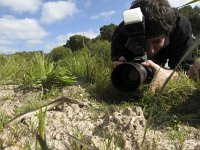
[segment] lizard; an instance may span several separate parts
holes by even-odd
[[[64,103],[78,104],[80,107],[87,106],[87,105],[83,103],[78,101],[79,100],[68,98],[70,97],[62,96],[61,98],[57,98],[57,99],[49,103],[44,105],[43,107],[42,105],[42,112],[46,110],[49,110],[54,108],[55,107]],[[40,108],[37,108],[37,109],[26,112],[19,115],[15,117],[8,121],[6,125],[7,127],[12,126],[23,119],[24,118],[29,116],[38,114],[40,110]]]

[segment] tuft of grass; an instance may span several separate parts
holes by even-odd
[[[60,87],[74,83],[76,78],[65,68],[62,67],[57,64],[58,63],[51,62],[46,58],[44,54],[42,54],[38,53],[40,54],[35,54],[35,56],[30,64],[29,70],[26,73],[23,80],[23,84],[26,85],[38,85],[43,87],[44,88],[51,88],[52,86],[56,86]]]
[[[30,101],[30,103],[23,105],[20,107],[15,108],[14,111],[14,112],[16,116],[28,111],[30,111],[36,109],[38,105],[38,102],[36,101]]]
[[[71,140],[69,140],[70,148],[70,149],[81,150],[97,150],[97,148],[92,141],[89,142],[83,135],[79,130],[74,130],[74,135],[70,135],[70,134],[66,132],[68,136],[69,136]],[[92,143],[93,146],[92,146],[89,144],[86,143]]]
[[[181,150],[184,148],[184,143],[186,139],[187,135],[187,132],[183,129],[178,126],[176,128],[172,128],[171,132],[170,130],[169,133],[169,138],[176,143],[175,144],[176,149]]]
[[[77,52],[74,52],[72,56],[71,57],[67,57],[62,61],[60,62],[62,67],[63,65],[64,67],[69,69],[69,71],[79,79],[86,82],[91,82],[92,80],[92,76],[94,76],[94,71],[95,61],[94,57],[93,57],[86,51],[81,51]]]
[[[70,72],[78,78],[78,79],[88,83],[92,84],[92,88],[98,91],[103,89],[110,84],[110,78],[111,70],[110,66],[111,62],[110,59],[108,62],[108,56],[110,56],[110,53],[107,51],[103,52],[105,51],[95,50],[99,52],[94,53],[96,52],[93,51],[91,52],[86,48],[83,49],[77,52],[74,52],[72,56],[68,57],[67,56],[64,60],[60,61],[60,65],[66,67],[64,68],[68,68]]]
[[[8,117],[2,112],[0,112],[0,133],[1,131],[2,133],[3,129],[8,122]]]
[[[0,69],[1,67],[0,74],[0,83],[3,84],[9,84],[7,83],[12,84],[10,83],[14,84],[19,83],[23,76],[23,74],[26,70],[27,68],[27,64],[26,60],[22,58],[20,59],[16,58],[12,56],[5,56],[5,57],[4,61],[0,63]]]
[[[104,141],[102,149],[105,150],[112,150],[123,149],[125,144],[125,140],[124,142],[122,133],[119,132],[118,127],[117,125],[116,128],[111,131],[105,132],[107,131],[103,131],[103,136],[104,140],[102,141]]]
[[[46,109],[43,113],[42,108],[42,103],[40,100],[40,105],[39,109],[38,120],[39,120],[38,127],[36,135],[36,149],[40,148],[44,150],[48,150],[49,149],[47,145],[46,139],[45,124],[45,119],[47,110]]]
[[[87,150],[87,148],[78,142],[74,140],[70,140],[69,143],[70,141],[70,147],[71,149],[82,150]],[[84,137],[80,131],[76,130],[75,132],[74,130],[74,136],[78,138],[79,140],[84,141],[85,140]]]
[[[6,101],[11,99],[11,96],[7,95],[9,96],[5,96],[0,99],[2,101]]]
[[[146,116],[148,115],[151,110],[152,112],[152,105],[154,102],[155,104],[154,111],[151,113],[154,115],[162,114],[166,114],[166,113],[170,114],[170,112],[174,112],[178,111],[179,106],[188,101],[189,97],[195,93],[198,88],[198,87],[197,83],[190,79],[182,72],[180,72],[180,77],[178,81],[172,80],[169,81],[165,89],[162,93],[155,93],[155,94],[147,90],[144,91],[144,96],[138,103],[138,105],[142,107],[145,115]],[[156,104],[155,101],[155,99],[157,99],[156,102]]]
[[[21,128],[17,125],[11,128],[9,133],[8,136],[8,141],[6,141],[7,145],[13,145],[17,142],[19,141],[22,136],[26,136],[26,132],[25,129]]]

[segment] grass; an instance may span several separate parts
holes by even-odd
[[[39,120],[38,127],[36,134],[36,149],[40,149],[41,148],[43,150],[47,150],[49,149],[46,141],[46,137],[45,126],[45,119],[47,110],[46,109],[43,113],[42,108],[42,101],[40,101],[40,105],[39,109],[38,120]]]
[[[15,115],[14,113],[15,116],[22,114],[22,113],[30,111],[36,109],[38,106],[39,102],[35,101],[30,101],[30,102],[24,105],[23,105],[20,107],[15,108],[14,111]]]
[[[30,67],[26,73],[25,72],[25,76],[23,79],[25,85],[39,85],[43,87],[44,88],[50,88],[53,86],[59,86],[57,87],[73,84],[71,83],[75,82],[75,77],[71,75],[71,73],[65,68],[60,67],[57,63],[51,62],[46,58],[44,54],[38,54],[36,53],[34,58],[33,59],[30,63]]]
[[[3,130],[3,129],[7,123],[8,121],[8,117],[2,112],[0,112],[0,132],[4,131]]]
[[[0,101],[6,101],[11,99],[11,96],[5,96],[1,98]]]
[[[82,144],[76,140],[71,139],[69,142],[70,144],[70,148],[76,150],[87,150],[87,147]],[[75,130],[73,134],[73,136],[77,138],[78,139],[83,142],[87,142],[81,132],[77,130]]]
[[[104,133],[103,139],[104,137],[104,144],[102,149],[105,150],[112,150],[123,149],[125,143],[124,142],[122,137],[122,133],[120,133],[116,130],[118,129],[114,129],[113,131],[109,132],[104,132],[103,135]]]
[[[187,78],[183,79],[185,80],[189,80],[188,82],[185,82],[185,86],[180,87],[180,92],[178,86],[180,86],[180,85],[173,82],[169,84],[167,89],[166,87],[166,91],[162,94],[164,95],[159,95],[159,96],[160,100],[164,100],[162,102],[166,104],[160,105],[160,103],[158,103],[157,110],[154,112],[163,112],[165,111],[171,115],[174,113],[170,114],[170,110],[175,108],[180,105],[187,100],[186,94],[185,96],[180,93],[183,92],[187,94],[192,95],[194,89],[194,92],[197,88],[198,84],[194,83]],[[102,103],[96,102],[98,106],[100,106],[98,113],[96,110],[92,110],[94,113],[94,118],[98,118],[101,112],[109,114],[109,112],[113,109],[117,110],[116,111],[127,108],[128,107],[132,107],[133,103],[126,102],[120,105],[109,105],[105,103]],[[104,149],[116,149],[120,143],[123,145],[120,141],[118,141],[120,137],[118,137],[113,131],[113,135],[111,132],[109,135],[105,135],[104,142]],[[135,102],[136,105],[142,106],[146,113],[148,114],[149,110],[148,109],[149,107],[150,109],[154,98],[158,95],[152,95],[151,93],[147,92],[145,92],[145,94],[142,100],[143,101],[141,101],[137,103]],[[169,133],[171,135],[169,135],[172,141],[177,141],[175,145],[179,148],[182,147],[184,142],[184,135],[181,135],[178,130],[173,130],[173,132]],[[182,119],[180,120],[184,119],[187,120],[187,118],[180,118],[184,116],[175,116],[172,121],[168,121],[168,126],[178,125],[182,123],[183,122],[178,120]],[[179,96],[175,98],[180,102],[174,103],[170,101],[168,101],[166,94],[169,94],[171,97],[168,98],[174,97],[173,96],[173,92]],[[21,135],[20,131],[19,133],[15,132],[14,134],[15,136],[15,140],[14,137],[11,137],[12,141],[18,140],[20,136],[15,135],[17,134]],[[73,147],[76,146],[76,148],[80,148],[81,144],[77,142],[73,142]],[[194,88],[189,88],[190,85],[189,82],[192,82]],[[80,135],[76,136],[83,141],[84,141],[84,136],[82,139]],[[41,131],[45,131],[46,130],[41,127]],[[174,87],[172,91],[170,87]],[[38,119],[43,117],[41,115]],[[186,99],[184,101],[183,97],[184,98]],[[181,94],[182,95],[182,99],[181,96]],[[156,145],[155,142],[154,145]]]
[[[184,147],[184,143],[186,139],[187,135],[187,133],[184,129],[179,127],[180,126],[176,126],[174,129],[173,127],[171,131],[169,131],[169,138],[173,141],[175,142],[175,148],[178,150],[182,150]]]
[[[49,98],[59,94],[58,88],[61,88],[67,85],[73,84],[77,80],[81,80],[89,85],[87,89],[94,94],[103,93],[106,88],[110,85],[110,74],[112,70],[110,66],[110,60],[108,51],[102,51],[94,47],[95,51],[84,49],[73,53],[70,57],[66,56],[66,58],[56,63],[49,60],[44,54],[38,53],[34,54],[32,59],[28,60],[17,56],[5,56],[0,63],[1,70],[0,71],[0,83],[16,83],[25,87],[32,86],[38,86],[48,91],[42,97],[42,99],[49,99]],[[169,81],[167,85],[161,93],[153,94],[149,91],[147,85],[142,86],[139,90],[144,94],[141,100],[129,102],[125,102],[120,105],[115,103],[112,105],[107,103],[95,102],[99,107],[98,110],[93,109],[89,110],[94,114],[93,119],[97,120],[101,113],[105,113],[109,114],[112,109],[119,110],[136,105],[141,106],[146,117],[151,116],[152,120],[148,120],[151,124],[158,125],[162,124],[173,128],[173,131],[169,135],[172,140],[179,140],[178,149],[182,148],[186,137],[186,133],[177,127],[183,123],[188,124],[188,121],[193,122],[198,121],[200,117],[200,113],[198,108],[194,110],[195,107],[192,107],[193,110],[189,110],[191,100],[195,94],[200,95],[200,82],[195,82],[191,80],[180,71],[180,78],[177,82],[173,81]],[[123,145],[122,141],[118,141],[120,138],[120,134],[116,135],[114,131],[109,134],[105,133],[104,138],[104,149],[116,149],[118,145]],[[38,118],[39,122],[37,136],[38,141],[36,147],[38,147],[38,143],[45,143],[45,113],[40,112]],[[35,102],[33,102],[16,109],[14,113],[18,114],[35,108]],[[23,132],[14,128],[10,136],[9,134],[12,143],[18,140],[22,133]],[[0,117],[1,122],[0,127],[1,132],[7,121],[7,117],[2,113]],[[71,144],[74,149],[81,149],[81,144],[73,141]],[[168,118],[156,124],[156,121],[167,114]],[[84,141],[84,137],[80,134],[76,132],[75,136]],[[69,95],[82,98],[79,93],[73,94],[73,91]],[[192,106],[200,106],[198,103],[194,103]],[[156,144],[154,140],[152,147],[155,148]]]
[[[8,138],[7,145],[15,145],[15,143],[17,143],[21,137],[26,135],[26,131],[22,128],[21,128],[17,125],[13,127],[12,127],[8,135]],[[20,145],[17,146],[22,147]]]
[[[26,62],[23,58],[19,60],[14,57],[9,56],[5,56],[5,60],[2,62],[0,64],[1,71],[0,72],[0,83],[2,84],[15,83],[13,84],[18,83],[19,83],[19,82],[18,78],[19,79],[23,76],[23,72],[25,72],[27,67],[26,66]]]

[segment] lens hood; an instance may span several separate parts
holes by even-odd
[[[115,67],[112,72],[111,77],[111,81],[114,87],[123,92],[128,92],[132,91],[136,89],[142,84],[145,82],[149,75],[149,70],[148,70],[142,65],[138,63],[131,62],[127,62],[122,64],[121,64]]]

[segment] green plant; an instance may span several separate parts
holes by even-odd
[[[69,140],[70,148],[70,149],[75,150],[95,150],[97,149],[94,144],[95,143],[92,143],[93,147],[88,144],[86,143],[88,143],[84,136],[82,134],[79,130],[74,130],[74,135],[70,135],[70,134],[66,132],[70,138],[72,140]]]
[[[169,138],[174,141],[175,141],[175,146],[177,150],[182,150],[184,146],[184,141],[185,143],[187,133],[186,132],[184,129],[180,128],[177,126],[175,128],[171,128],[173,129],[169,132]]]
[[[1,101],[6,101],[11,99],[11,96],[5,96],[1,98]]]
[[[31,65],[24,78],[24,85],[40,85],[44,88],[51,88],[52,86],[56,86],[60,87],[71,84],[74,82],[75,82],[75,77],[65,68],[60,67],[58,64],[51,62],[48,61],[43,54],[36,54],[35,57],[31,63]]]
[[[103,132],[104,136],[103,134],[104,139],[104,143],[103,150],[112,150],[123,149],[125,143],[124,142],[122,139],[123,139],[122,137],[122,133],[120,133],[117,129],[117,128],[112,131],[108,132]]]
[[[49,54],[48,52],[48,56],[53,59],[54,62],[58,62],[60,60],[65,59],[63,58],[68,57],[72,55],[72,53],[70,49],[66,47],[62,46],[61,46],[54,48]]]
[[[0,132],[2,132],[3,128],[4,128],[8,121],[8,118],[4,113],[0,112]]]
[[[21,106],[22,107],[16,107],[14,110],[14,112],[16,116],[28,111],[30,111],[36,109],[38,105],[38,102],[36,101],[30,101],[30,102],[26,104]]]
[[[23,76],[23,74],[26,70],[27,68],[27,64],[25,60],[26,59],[16,59],[15,57],[11,56],[7,57],[6,56],[6,61],[5,59],[3,63],[0,63],[0,69],[1,67],[0,74],[0,83],[2,84],[15,83],[19,83]]]
[[[173,80],[170,80],[162,94],[155,95],[157,96],[155,97],[160,99],[158,103],[159,103],[160,107],[160,111],[166,111],[164,112],[171,111],[175,112],[177,107],[187,101],[188,97],[192,95],[196,90],[197,88],[197,84],[182,72],[179,73],[180,76],[178,82]]]
[[[87,150],[87,148],[83,146],[83,145],[78,142],[74,140],[72,140],[71,139],[70,144],[71,149],[72,149],[76,150],[74,149],[79,150]],[[81,140],[82,142],[84,140],[84,136],[79,132],[81,131],[74,131],[74,136]]]
[[[92,77],[94,74],[94,67],[95,63],[94,57],[90,57],[92,56],[87,52],[89,51],[84,50],[82,51],[74,52],[72,57],[66,57],[63,61],[59,62],[62,64],[60,65],[65,67],[63,68],[68,68],[71,73],[77,77],[77,78],[83,80],[81,81],[91,82],[92,78]]]
[[[13,145],[17,142],[18,142],[21,137],[26,135],[26,133],[25,129],[21,128],[17,125],[15,125],[15,126],[11,128],[8,134],[8,141],[6,141],[6,144],[9,145]]]
[[[108,41],[98,40],[94,42],[89,44],[88,48],[86,47],[82,48],[80,51],[74,52],[72,56],[71,57],[67,57],[59,63],[63,66],[69,69],[72,74],[74,74],[77,78],[81,80],[92,84],[93,89],[94,89],[98,91],[103,89],[110,84],[110,66],[111,62],[110,55],[110,44]]]
[[[40,101],[40,104],[38,118],[39,121],[38,126],[36,133],[36,149],[42,148],[40,149],[44,150],[48,150],[49,149],[47,145],[46,139],[45,124],[45,119],[47,110],[46,109],[43,113],[42,108],[42,104]]]

